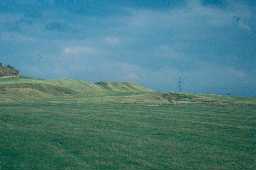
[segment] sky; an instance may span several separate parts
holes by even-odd
[[[227,94],[242,96],[256,96],[256,17],[254,13],[256,6],[256,0],[25,0],[0,0],[0,62],[12,65],[21,71],[23,75],[47,79],[72,79],[87,80],[92,82],[101,81],[131,81],[159,91],[177,91],[180,78],[183,92]]]

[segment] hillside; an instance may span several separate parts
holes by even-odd
[[[109,91],[118,92],[124,92],[133,93],[148,92],[152,92],[152,90],[139,85],[128,82],[97,82],[95,83],[98,87],[102,87],[101,88]]]
[[[212,169],[221,170],[254,170],[256,166],[255,160],[256,126],[256,102],[255,98],[226,97],[222,96],[201,94],[162,93],[156,92],[132,83],[104,82],[96,83],[74,80],[40,80],[16,77],[0,78],[0,170],[57,170],[61,169],[72,170],[82,170],[86,169],[95,170],[117,170],[121,169],[132,170],[168,170],[172,169],[179,170],[191,170],[195,169],[206,170]]]
[[[122,82],[124,83],[111,82],[113,83],[108,82],[106,87],[104,83],[91,83],[86,81],[78,80],[39,80],[27,78],[13,77],[8,78],[0,79],[0,98],[5,99],[3,100],[12,99],[19,100],[19,98],[26,99],[40,100],[42,98],[52,98],[56,97],[69,98],[83,98],[87,99],[87,97],[108,96],[121,96],[126,94],[131,95],[149,93],[153,91],[143,87],[132,83]]]
[[[13,76],[17,76],[19,75],[19,71],[13,67],[9,65],[3,65],[1,62],[0,65],[0,77],[6,77]]]
[[[204,94],[200,95],[180,93],[160,93],[136,84],[128,82],[99,82],[93,83],[82,80],[42,80],[20,77],[10,77],[8,78],[0,78],[0,99],[2,102],[6,102],[24,100],[57,100],[62,99],[75,101],[100,102],[125,103],[131,103],[155,105],[168,104],[202,103],[211,105],[213,104],[217,105],[240,104],[254,104],[256,103],[255,99],[251,98],[229,97],[228,96],[208,95]]]

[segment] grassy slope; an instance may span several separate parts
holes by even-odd
[[[118,83],[114,82],[112,83],[108,82],[108,85],[112,88],[107,88],[100,85],[78,80],[40,80],[25,78],[0,78],[0,91],[1,93],[0,98],[5,99],[32,99],[36,100],[37,99],[55,97],[60,96],[61,98],[66,97],[87,97],[104,96],[108,95],[109,96],[116,96],[126,94],[130,95],[131,94],[139,94],[147,92],[150,92],[150,90],[134,84],[128,83]]]
[[[145,87],[138,85],[127,82],[97,82],[96,85],[106,90],[108,90],[116,92],[124,92],[133,93],[146,92],[144,91],[148,92],[153,90],[147,89]]]
[[[151,169],[160,170],[168,170],[173,169],[178,170],[191,169],[206,170],[210,169],[223,170],[254,170],[256,166],[255,158],[256,130],[256,103],[254,99],[214,96],[215,95],[163,94],[146,91],[126,92],[118,85],[118,90],[112,90],[81,81],[54,81],[19,79],[0,80],[0,135],[0,170],[23,170],[34,169],[38,170],[81,169],[99,170],[112,169],[147,170]],[[30,96],[36,93],[42,93],[43,96]],[[23,84],[30,84],[30,87],[24,88]],[[11,92],[15,87],[18,93]],[[47,91],[43,88],[38,86],[46,87]],[[23,98],[18,96],[23,94]],[[63,93],[67,91],[72,93]]]

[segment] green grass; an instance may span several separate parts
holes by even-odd
[[[56,81],[25,79],[0,80],[0,170],[82,170],[86,169],[93,170],[203,170],[254,170],[256,166],[256,101],[252,98],[227,97],[211,95],[174,94],[176,93],[163,94],[150,91],[130,91],[130,89],[120,90],[120,86],[127,86],[122,84],[113,89],[107,89],[89,82],[68,80]]]

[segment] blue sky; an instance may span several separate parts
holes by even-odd
[[[21,70],[23,74],[36,77],[52,79],[82,79],[90,81],[130,81],[139,83],[157,90],[166,91],[176,91],[179,77],[181,77],[183,90],[187,92],[210,93],[241,95],[246,96],[256,96],[256,18],[254,14],[256,7],[256,1],[252,0],[25,0],[6,0],[0,2],[0,61],[14,66]]]

